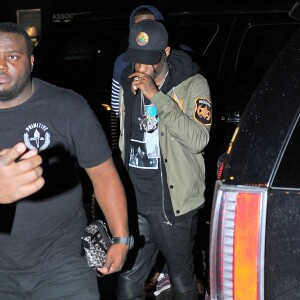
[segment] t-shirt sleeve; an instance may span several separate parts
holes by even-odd
[[[111,150],[108,143],[105,133],[95,114],[88,104],[85,101],[81,106],[78,112],[77,117],[73,122],[73,126],[71,128],[74,146],[77,158],[79,165],[83,168],[87,168],[94,167],[106,161],[111,155]]]

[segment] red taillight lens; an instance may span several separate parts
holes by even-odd
[[[252,193],[238,193],[237,198],[235,220],[234,247],[233,252],[233,291],[234,299],[237,300],[254,299],[252,300],[260,299],[257,297],[258,285],[258,259],[260,242],[259,244],[260,224],[260,213],[261,195]]]
[[[221,179],[221,178],[225,164],[225,161],[222,161],[217,171],[217,178],[218,180]]]
[[[216,188],[214,199],[211,228],[210,252],[211,292],[211,299],[240,300],[258,300],[263,299],[263,267],[264,245],[259,237],[264,236],[265,228],[265,200],[266,189],[243,187],[233,187],[225,186],[218,182]]]

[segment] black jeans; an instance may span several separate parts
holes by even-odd
[[[153,211],[151,212],[140,212],[138,215],[138,223],[140,235],[144,240],[144,244],[137,247],[130,253],[124,271],[120,272],[117,294],[118,298],[123,300],[128,299],[144,299],[144,284],[154,264],[159,249],[166,260],[172,288],[174,290],[176,299],[181,299],[192,300],[197,299],[196,284],[193,262],[193,251],[194,239],[197,228],[197,218],[196,211],[191,212],[176,218],[175,224],[171,226],[166,224],[163,212]]]

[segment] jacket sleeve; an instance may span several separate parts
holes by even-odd
[[[209,133],[211,125],[211,106],[210,93],[207,81],[203,76],[197,74],[172,89],[167,95],[160,91],[151,99],[152,103],[156,106],[158,115],[160,119],[159,126],[164,126],[170,135],[186,148],[192,153],[198,153],[202,151],[209,142]]]

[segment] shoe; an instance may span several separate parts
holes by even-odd
[[[144,290],[146,299],[147,298],[151,298],[155,297],[154,294],[154,293],[156,290],[156,283],[150,282],[145,286]]]
[[[154,293],[156,290],[156,286],[158,279],[158,278],[160,274],[159,272],[156,272],[146,285],[144,289],[145,294],[146,298],[150,298],[154,297]]]
[[[156,291],[154,291],[154,295],[157,296],[161,294],[164,291],[171,288],[171,284],[170,282],[169,275],[167,274],[161,273],[158,279],[156,286]]]

